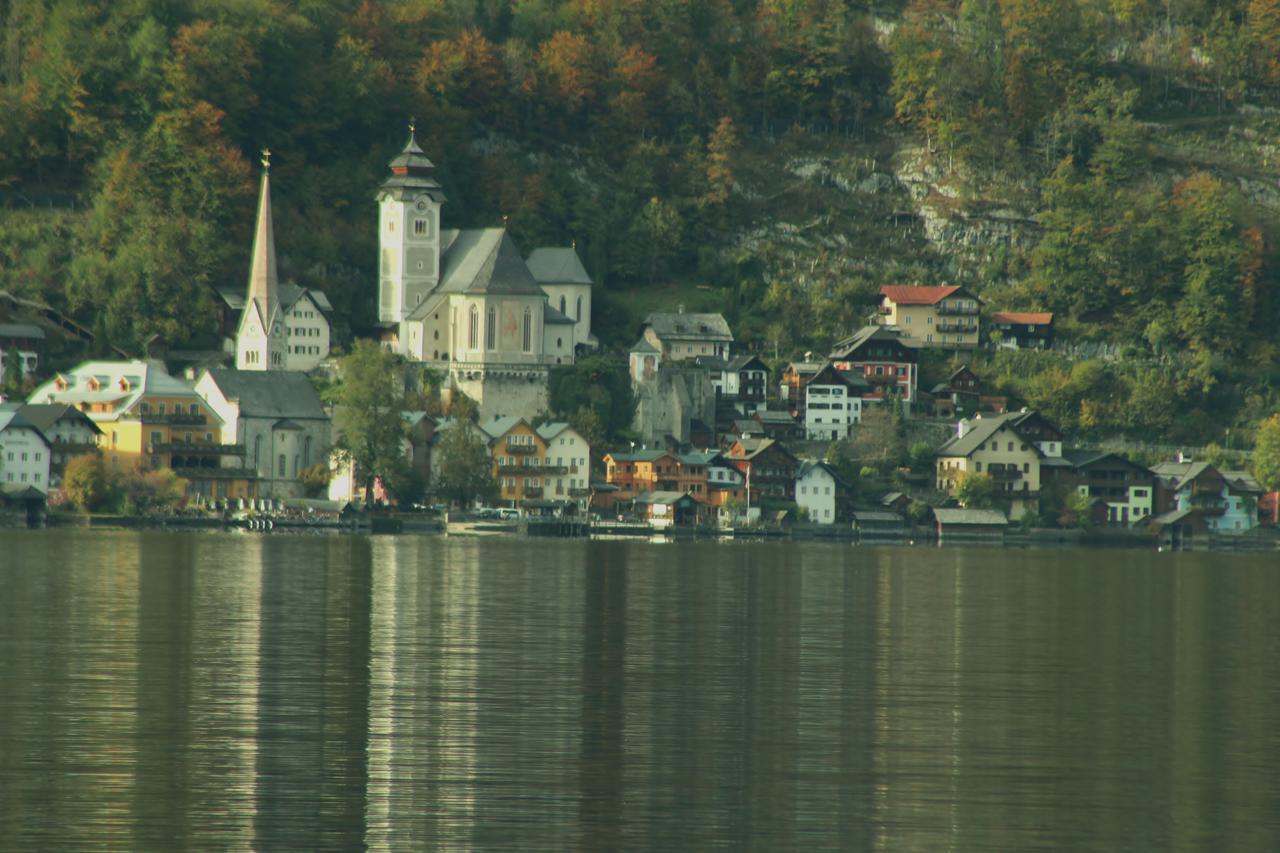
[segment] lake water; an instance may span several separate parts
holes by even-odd
[[[855,547],[818,544],[639,543],[421,537],[324,537],[49,530],[0,533],[0,850],[799,850],[1280,850],[1280,573],[1275,556]]]

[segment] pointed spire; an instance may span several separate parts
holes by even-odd
[[[270,151],[264,147],[262,154],[262,173],[246,306],[246,311],[256,304],[263,324],[273,322],[278,304],[278,276],[272,219],[269,172]]]

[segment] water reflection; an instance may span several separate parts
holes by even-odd
[[[59,532],[0,536],[0,849],[259,850],[713,849],[1275,849],[1278,833],[1280,718],[1280,629],[1272,615],[1279,584],[1268,559],[813,546],[554,542]]]

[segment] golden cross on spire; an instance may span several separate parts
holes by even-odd
[[[268,147],[264,147],[261,151],[261,163],[265,170],[269,170],[271,153]]]
[[[416,127],[416,119],[414,116],[410,116],[408,125],[411,135],[415,133]]]

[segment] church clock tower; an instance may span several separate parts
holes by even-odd
[[[409,140],[400,154],[389,163],[391,175],[382,185],[377,195],[379,207],[379,285],[378,316],[381,323],[401,323],[416,309],[439,282],[441,246],[440,235],[440,213],[445,197],[439,184],[431,175],[434,166],[416,142],[412,121]]]
[[[242,370],[285,370],[288,342],[278,289],[278,275],[274,242],[269,175],[270,151],[262,151],[262,174],[247,299],[241,316],[236,338],[236,368]]]

